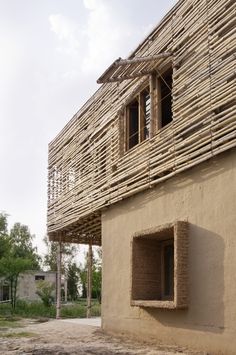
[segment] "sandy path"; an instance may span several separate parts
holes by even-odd
[[[161,346],[157,346],[141,343],[136,343],[128,339],[122,339],[113,337],[102,332],[99,327],[90,325],[80,324],[74,320],[70,321],[60,320],[50,320],[49,322],[43,323],[34,323],[27,320],[24,328],[11,329],[10,332],[30,332],[35,334],[31,337],[11,338],[0,337],[0,355],[18,354],[48,355],[54,354],[61,355],[96,355],[111,355],[115,354],[130,355],[181,355],[185,354],[198,355],[203,355],[203,353],[190,351],[185,349],[181,349],[176,347]]]

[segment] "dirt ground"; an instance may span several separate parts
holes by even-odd
[[[32,320],[24,320],[24,326],[20,328],[9,329],[0,329],[0,355],[18,354],[49,355],[53,354],[62,355],[96,355],[112,355],[116,354],[129,355],[185,355],[203,355],[203,352],[196,352],[182,348],[164,345],[156,345],[144,343],[139,343],[123,338],[114,337],[103,333],[99,327],[90,325],[80,324],[79,321],[52,320],[42,323],[38,323]]]

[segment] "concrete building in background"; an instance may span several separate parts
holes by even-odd
[[[40,299],[36,292],[37,290],[37,285],[39,281],[45,281],[55,286],[54,295],[55,298],[56,282],[56,272],[30,271],[20,274],[18,283],[17,292],[17,296],[19,299],[23,299],[27,301],[39,301]]]
[[[22,300],[29,301],[40,301],[40,297],[36,294],[37,289],[37,285],[39,281],[45,281],[55,286],[54,297],[56,296],[56,287],[57,273],[48,271],[29,271],[20,274],[19,276],[17,288],[17,298]],[[9,282],[2,278],[0,281],[0,301],[8,301],[11,299],[10,288]],[[67,303],[67,280],[62,276],[62,287],[64,296],[62,299]]]
[[[48,234],[52,241],[102,245],[103,255],[102,316],[102,326],[105,331],[124,334],[140,339],[188,346],[212,353],[236,354],[236,257],[236,171],[235,38],[235,2],[231,0],[181,0],[127,59],[118,58],[97,81],[102,85],[49,145],[48,206]]]

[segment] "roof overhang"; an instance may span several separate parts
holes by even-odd
[[[157,67],[167,58],[173,54],[170,52],[163,52],[152,56],[148,56],[136,57],[129,59],[123,59],[119,58],[112,63],[105,72],[101,75],[97,81],[98,84],[113,82],[120,82],[124,80],[140,77],[151,74],[154,70]]]
[[[51,241],[67,243],[86,244],[90,244],[94,245],[101,246],[101,212],[95,214],[93,213],[83,217],[76,221],[68,225],[63,226],[62,224],[59,229],[53,231],[53,226],[50,226],[50,231],[48,232],[49,240]]]

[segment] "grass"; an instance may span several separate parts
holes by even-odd
[[[37,334],[30,332],[11,332],[13,333],[9,333],[1,334],[0,337],[5,338],[16,338],[29,337],[33,337],[37,336]]]
[[[20,322],[19,323],[20,319],[19,317],[15,318],[17,317],[1,317],[0,315],[0,329],[3,328],[15,328],[22,327],[21,323]]]
[[[22,325],[18,322],[14,322],[14,323],[10,321],[2,320],[0,318],[0,328],[17,328],[21,326]]]
[[[0,304],[0,322],[1,320],[1,316],[6,316],[11,318],[13,313],[16,318],[16,316],[24,318],[55,318],[56,314],[56,309],[55,305],[49,307],[45,307],[42,302],[38,301],[39,302],[29,302],[18,300],[14,314],[10,304]],[[61,318],[86,318],[86,300],[81,299],[78,301],[70,304],[62,305],[61,314]],[[92,305],[91,312],[92,316],[100,316],[100,305],[97,300],[93,300]]]

